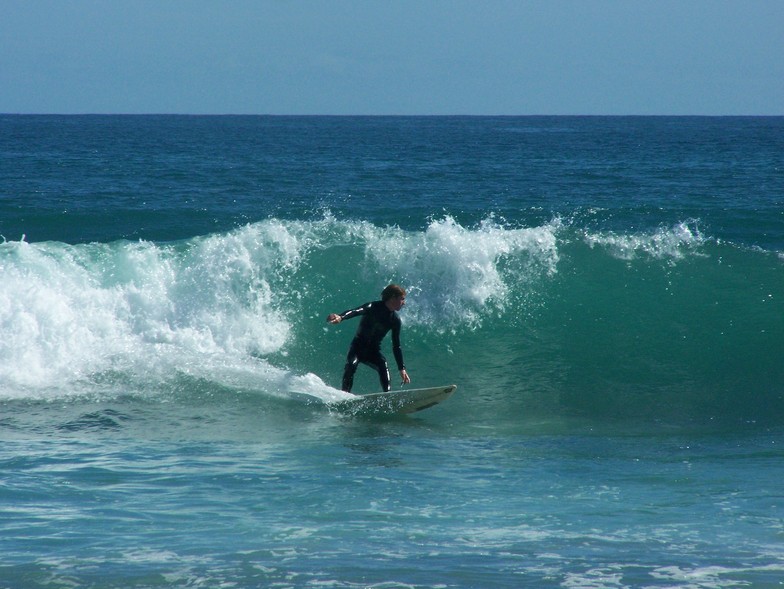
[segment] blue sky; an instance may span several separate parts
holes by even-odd
[[[280,0],[0,0],[0,113],[345,114],[603,114],[784,115],[784,0]]]

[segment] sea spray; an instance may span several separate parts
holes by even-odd
[[[687,254],[696,252],[700,246],[705,243],[705,239],[696,222],[680,222],[672,227],[661,227],[655,230],[637,234],[619,234],[615,232],[585,232],[585,242],[592,247],[600,247],[606,249],[612,256],[626,260],[632,260],[642,255],[657,259],[680,260]]]
[[[473,228],[460,226],[451,216],[432,221],[423,232],[391,231],[367,245],[369,258],[384,269],[389,277],[400,276],[412,290],[415,303],[407,314],[411,322],[428,324],[437,329],[479,326],[484,317],[493,313],[503,313],[510,299],[510,290],[530,288],[532,283],[556,271],[558,256],[556,237],[558,223],[536,228],[507,228],[489,218]]]
[[[5,395],[20,394],[20,390],[47,390],[58,385],[65,392],[69,382],[84,386],[83,380],[108,371],[131,372],[165,380],[174,371],[194,372],[197,367],[216,364],[241,368],[254,364],[250,359],[275,351],[285,343],[289,327],[284,314],[276,308],[271,289],[278,276],[296,267],[297,245],[277,223],[263,223],[220,236],[212,236],[171,244],[124,242],[72,246],[53,242],[34,244],[8,242],[1,246],[4,279],[0,294],[4,303],[0,325],[3,336],[0,351],[0,370]]]

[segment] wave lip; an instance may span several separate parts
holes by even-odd
[[[423,232],[408,232],[393,230],[367,244],[368,257],[391,276],[404,276],[416,299],[416,309],[407,309],[407,317],[413,322],[438,324],[444,322],[477,325],[490,309],[501,313],[509,301],[511,290],[556,273],[559,257],[557,234],[561,225],[559,221],[537,228],[507,228],[490,218],[483,221],[475,228],[463,227],[450,217],[430,222]]]
[[[679,223],[671,227],[663,227],[653,231],[636,234],[621,234],[613,232],[595,233],[586,232],[585,241],[591,247],[601,247],[617,258],[625,260],[632,260],[642,255],[655,259],[667,259],[676,260],[683,259],[687,252],[693,252],[705,243],[706,239],[699,229],[695,221]]]

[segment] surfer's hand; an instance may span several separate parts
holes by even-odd
[[[332,313],[330,314],[329,314],[327,318],[327,322],[331,324],[337,324],[341,322],[341,318],[338,314]]]
[[[400,374],[402,381],[403,384],[408,384],[412,381],[411,380],[405,369],[404,369],[400,371]]]

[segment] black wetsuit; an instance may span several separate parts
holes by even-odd
[[[395,360],[399,370],[405,370],[400,340],[401,321],[397,313],[388,309],[384,301],[373,301],[355,309],[345,311],[339,314],[341,321],[358,316],[362,317],[355,336],[351,343],[346,360],[342,384],[342,390],[350,392],[353,385],[353,378],[360,361],[377,370],[383,391],[389,391],[391,387],[387,362],[380,348],[382,340],[391,329],[392,333],[392,347]]]

